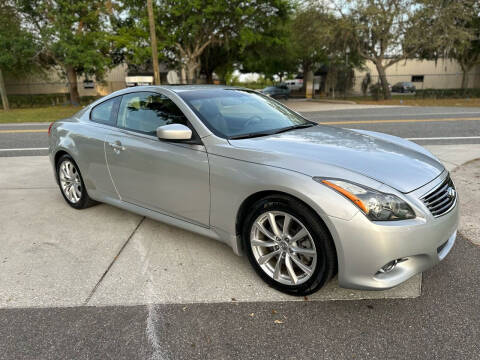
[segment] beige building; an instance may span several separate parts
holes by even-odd
[[[462,80],[462,71],[457,61],[441,59],[437,61],[409,59],[411,60],[401,61],[388,68],[386,72],[388,81],[392,85],[401,82],[413,82],[417,89],[435,88],[439,89],[450,88],[460,88]],[[68,86],[66,78],[62,77],[60,71],[51,70],[46,74],[39,76],[32,76],[22,79],[6,78],[6,90],[9,95],[26,94],[68,94]],[[108,72],[103,82],[91,81],[86,81],[85,77],[79,77],[78,82],[79,96],[103,96],[112,92],[126,87],[127,65],[119,65]],[[379,80],[375,66],[372,62],[367,62],[365,71],[355,70],[355,84],[352,92],[361,94],[361,83],[367,72],[371,75],[373,84]],[[469,72],[468,86],[472,88],[480,88],[480,65]],[[167,80],[167,72],[166,67],[163,81]]]
[[[60,69],[50,69],[47,73],[25,77],[20,79],[9,77],[5,79],[7,94],[11,95],[30,94],[65,94],[69,93],[67,79],[61,75]],[[107,72],[106,76],[102,82],[98,82],[93,79],[87,79],[83,76],[78,78],[78,88],[80,96],[103,96],[115,91],[126,87],[125,79],[127,74],[127,65],[120,65]]]
[[[401,61],[387,68],[386,72],[388,82],[393,85],[399,82],[413,82],[417,89],[427,89],[431,88],[436,89],[461,88],[463,73],[461,67],[456,61],[448,59],[439,59],[438,61],[409,59],[410,60]],[[354,92],[361,93],[361,83],[367,72],[369,72],[372,78],[372,83],[378,82],[378,75],[375,65],[370,61],[366,63],[366,70],[355,72],[355,80]],[[476,66],[469,72],[468,81],[468,88],[480,88],[480,66]]]

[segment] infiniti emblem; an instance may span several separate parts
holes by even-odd
[[[447,194],[448,198],[452,199],[455,198],[456,192],[454,188],[453,187],[449,187],[447,190]]]

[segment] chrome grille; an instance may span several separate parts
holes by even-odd
[[[456,201],[457,194],[453,183],[449,175],[442,184],[423,197],[421,199],[430,211],[433,216],[437,217],[442,215],[446,213],[453,208]]]

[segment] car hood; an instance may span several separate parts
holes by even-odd
[[[244,152],[239,151],[239,157],[247,157],[243,160],[251,161],[256,152],[258,161],[264,164],[280,167],[296,171],[312,176],[329,176],[321,166],[326,165],[343,168],[363,175],[385,184],[405,193],[412,191],[426,184],[441,174],[444,170],[443,165],[427,152],[417,145],[396,137],[385,135],[386,139],[378,138],[382,134],[361,132],[327,126],[316,126],[308,128],[295,130],[273,135],[247,139],[229,140],[230,144],[238,149],[251,150]]]

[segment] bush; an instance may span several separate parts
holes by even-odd
[[[14,95],[8,95],[9,104],[11,108],[23,108],[42,107],[60,105],[65,105],[69,104],[69,94],[63,93],[55,93],[53,94],[36,94]],[[84,96],[80,98],[81,105],[86,105],[99,98],[99,96]],[[0,104],[4,107],[0,99]]]
[[[381,85],[382,84],[376,83],[375,84],[371,84],[369,88],[372,98],[376,101],[383,99],[383,89]]]
[[[447,98],[471,98],[469,97],[475,98],[480,97],[480,88],[469,88],[465,89],[428,89],[416,90],[415,97],[424,99],[425,98],[440,98],[438,99]]]

